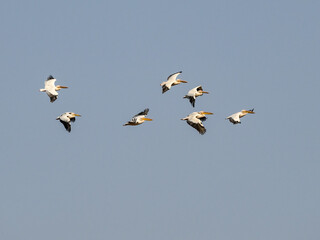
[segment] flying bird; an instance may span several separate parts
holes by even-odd
[[[177,79],[177,76],[183,72],[181,71],[179,71],[179,72],[171,74],[167,79],[167,81],[161,83],[160,86],[162,86],[162,93],[164,93],[169,90],[170,90],[171,87],[177,85],[181,83],[186,83],[188,82],[180,79]]]
[[[209,92],[203,91],[201,84],[200,86],[198,86],[190,90],[187,95],[186,95],[182,98],[188,98],[192,106],[195,107],[195,103],[196,97],[201,96],[205,93],[208,94],[209,94]]]
[[[186,117],[181,119],[182,120],[186,120],[189,125],[197,130],[201,135],[205,134],[206,130],[203,124],[201,123],[207,119],[205,115],[211,115],[214,113],[208,112],[200,111],[198,112],[194,112],[190,114]]]
[[[152,119],[148,118],[146,118],[147,114],[148,114],[149,110],[147,107],[145,110],[139,113],[134,116],[133,117],[132,119],[123,125],[124,126],[131,125],[129,126],[134,126],[142,124],[145,121],[152,121]]]
[[[76,118],[75,118],[76,116],[81,117],[81,115],[71,112],[67,112],[60,115],[60,116],[56,118],[56,120],[60,120],[60,122],[64,125],[65,129],[69,132],[71,132],[71,126],[70,122],[75,122]]]
[[[239,123],[241,124],[240,118],[241,118],[248,114],[248,113],[252,114],[256,113],[254,111],[254,109],[250,109],[252,110],[243,110],[239,112],[233,114],[226,118],[227,119],[232,123],[235,124],[239,124]]]
[[[58,95],[58,91],[63,88],[67,88],[69,87],[59,85],[55,86],[56,79],[51,75],[50,75],[45,82],[45,87],[44,89],[40,89],[41,92],[46,92],[50,99],[50,103],[51,101],[52,103],[57,99]]]

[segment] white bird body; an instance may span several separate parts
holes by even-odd
[[[133,126],[139,125],[146,121],[152,121],[152,119],[148,118],[146,118],[147,114],[148,114],[149,110],[147,107],[145,110],[139,113],[134,116],[133,117],[132,119],[123,125],[124,126],[128,126],[126,125]]]
[[[51,76],[53,75],[50,75],[45,82],[45,87],[44,89],[40,89],[41,92],[46,92],[50,99],[50,102],[54,102],[57,99],[58,95],[58,91],[63,88],[69,88],[64,86],[59,85],[55,86],[56,79]]]
[[[184,96],[184,98],[188,98],[192,106],[195,107],[195,103],[196,97],[201,96],[205,93],[208,94],[209,94],[209,92],[203,91],[201,84],[200,86],[198,86],[190,90],[187,94],[187,95]]]
[[[76,118],[75,118],[76,116],[81,117],[81,115],[73,113],[74,112],[67,112],[60,115],[60,116],[56,118],[56,120],[60,120],[60,122],[64,125],[65,129],[69,132],[71,132],[71,126],[70,122],[75,122]]]
[[[203,124],[201,123],[207,119],[205,115],[211,115],[214,113],[208,112],[200,111],[198,112],[194,112],[190,114],[186,117],[181,119],[182,120],[186,120],[188,124],[197,130],[201,135],[205,134],[206,130]]]
[[[172,88],[170,87],[177,85],[181,83],[186,83],[188,82],[180,79],[177,79],[177,76],[183,72],[181,71],[170,75],[167,79],[167,81],[161,83],[160,86],[162,86],[162,93],[164,93],[169,90]]]
[[[231,123],[236,124],[241,124],[240,118],[241,118],[248,114],[248,113],[252,114],[256,113],[254,111],[254,109],[250,109],[252,110],[242,110],[239,112],[233,114],[227,117],[226,119],[228,119]]]

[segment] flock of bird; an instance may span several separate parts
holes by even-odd
[[[189,125],[194,128],[202,135],[206,132],[206,130],[202,122],[207,119],[206,115],[211,115],[214,113],[203,111],[193,112],[180,120],[186,120]],[[59,85],[55,85],[56,80],[51,74],[45,82],[45,86],[44,89],[40,89],[41,92],[46,92],[50,99],[50,102],[53,103],[58,97],[58,90],[69,88],[68,87]],[[161,83],[160,85],[162,88],[162,93],[164,93],[171,89],[172,86],[178,85],[181,83],[186,83],[188,82],[177,78],[183,71],[179,71],[170,75],[167,79],[167,81]],[[73,112],[65,112],[55,119],[60,121],[68,132],[71,132],[71,122],[74,122],[76,120],[75,116],[80,117],[82,116]],[[124,124],[123,126],[134,126],[139,125],[146,121],[152,121],[152,119],[146,117],[149,111],[148,107],[145,110],[133,116],[131,120]],[[190,90],[183,98],[188,98],[193,108],[195,106],[196,98],[205,94],[209,94],[209,92],[204,91],[201,85]],[[250,114],[254,114],[254,108],[249,110],[242,110],[227,117],[230,122],[234,124],[239,124],[241,123],[240,119],[249,113]]]

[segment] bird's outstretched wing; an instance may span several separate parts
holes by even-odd
[[[195,98],[193,97],[189,97],[189,100],[192,106],[195,107]]]
[[[61,119],[60,122],[64,125],[65,129],[69,132],[71,132],[71,124],[63,121]]]
[[[188,124],[194,128],[202,135],[206,133],[206,130],[204,126],[200,123],[196,123],[191,121],[187,121]]]
[[[176,79],[178,75],[182,73],[182,71],[180,71],[175,73],[174,73],[168,76],[167,80],[175,80]]]
[[[45,82],[45,89],[55,88],[55,85],[54,85],[56,81],[56,79],[55,79],[50,75]]]
[[[56,90],[54,89],[56,88],[55,85],[56,79],[53,78],[52,75],[50,75],[45,82],[45,88],[46,92],[50,99],[50,102],[53,103],[57,98],[58,94]]]
[[[147,107],[145,110],[135,115],[134,117],[141,115],[147,115],[149,111],[149,110]]]

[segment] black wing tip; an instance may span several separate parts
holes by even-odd
[[[205,127],[201,126],[196,126],[198,127],[194,127],[199,133],[199,134],[203,135],[207,132],[206,131]]]
[[[192,97],[190,97],[189,100],[192,106],[195,107],[195,99]]]
[[[205,116],[199,119],[203,122],[207,120],[207,117]]]
[[[143,111],[144,115],[147,115],[149,111],[149,108],[147,108]]]
[[[149,108],[147,108],[142,111],[135,115],[134,116],[134,117],[142,115],[147,115],[149,111]]]
[[[169,88],[164,85],[162,87],[162,94],[169,90]]]
[[[57,98],[57,96],[52,96],[54,97],[50,97],[50,102],[53,103]]]
[[[55,78],[51,75],[49,75],[47,79],[48,80],[54,79]]]
[[[193,128],[198,131],[198,133],[202,135],[206,133],[206,130],[204,126],[200,125],[190,122],[187,120],[187,123]]]
[[[198,130],[199,134],[204,135],[206,132],[206,128],[203,126],[198,126],[200,127],[196,130]]]
[[[183,71],[179,71],[170,75],[173,75],[178,73],[181,74],[182,72]]]
[[[233,122],[233,125],[241,123],[242,122],[236,121],[232,118],[228,118],[228,119],[232,124]]]
[[[199,134],[204,135],[206,132],[205,128],[203,131],[199,131]]]

